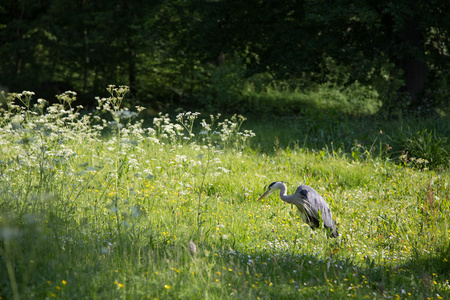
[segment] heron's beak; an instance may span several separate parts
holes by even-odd
[[[267,196],[268,195],[272,193],[274,191],[272,190],[267,190],[257,201],[257,202],[261,200]]]

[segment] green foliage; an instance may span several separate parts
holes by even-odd
[[[450,142],[447,136],[438,135],[435,130],[429,130],[425,128],[417,131],[408,130],[402,131],[397,135],[390,138],[394,156],[407,165],[413,166],[421,169],[426,168],[430,168],[434,169],[439,168],[448,168],[450,165]]]
[[[317,116],[332,115],[343,115],[357,117],[365,116],[374,114],[380,109],[381,103],[380,98],[375,90],[360,84],[356,82],[346,87],[328,84],[324,84],[303,89],[297,88],[291,88],[283,83],[279,84],[272,84],[268,86],[263,90],[258,89],[250,80],[244,93],[244,97],[250,107],[251,112],[258,114],[295,115],[301,114],[315,119]]]
[[[226,113],[240,113],[250,111],[245,100],[242,95],[245,71],[245,65],[237,59],[231,59],[226,60],[223,64],[211,66],[211,69],[209,79],[209,84],[201,89],[198,94],[195,95],[199,107],[204,107],[206,110],[211,112],[218,111]]]
[[[421,113],[430,114],[431,117],[437,115],[441,117],[450,116],[450,106],[448,104],[450,97],[450,90],[449,86],[450,76],[444,71],[436,72],[430,82],[427,88],[422,99],[423,102],[420,107],[422,111]]]
[[[215,115],[203,119],[199,113],[186,112],[178,114],[174,120],[163,113],[152,119],[148,128],[137,117],[143,107],[128,110],[122,107],[128,87],[108,86],[109,97],[97,98],[97,110],[85,115],[79,114],[74,92],[67,92],[57,97],[62,101],[47,107],[42,99],[36,103],[31,92],[9,95],[7,105],[1,112],[0,135],[2,150],[0,157],[0,270],[0,296],[6,298],[62,298],[69,299],[92,298],[193,298],[331,298],[446,298],[450,297],[448,246],[449,237],[448,216],[450,205],[449,173],[424,169],[420,171],[392,163],[373,149],[381,137],[376,124],[377,139],[371,137],[368,144],[355,144],[350,158],[345,148],[337,145],[369,126],[362,120],[358,130],[350,130],[356,123],[339,124],[335,119],[332,124],[334,146],[319,135],[291,142],[304,124],[313,123],[309,118],[299,125],[292,119],[251,122],[258,135],[247,129],[242,116],[225,119]],[[322,230],[313,231],[299,220],[296,210],[273,196],[261,202],[255,202],[265,186],[275,180],[285,180],[291,193],[299,182],[313,186],[329,204],[339,226],[340,238],[330,240]],[[268,143],[273,150],[268,152],[266,147],[251,147],[259,139]],[[310,130],[319,133],[325,123],[319,119]],[[21,107],[12,101],[19,99],[25,104]]]
[[[446,113],[448,98],[448,42],[446,37],[450,27],[446,13],[450,4],[421,0],[413,4],[408,1],[372,1],[362,0],[355,3],[344,1],[298,1],[290,0],[262,2],[258,0],[238,1],[175,0],[171,1],[91,1],[79,3],[72,0],[25,1],[5,0],[0,5],[0,84],[12,91],[34,90],[37,97],[53,101],[53,97],[68,89],[77,91],[79,97],[92,107],[93,95],[107,96],[103,87],[110,83],[127,83],[130,87],[130,93],[135,104],[144,103],[157,111],[196,105],[214,112],[243,113],[249,114],[255,109],[273,111],[263,107],[277,106],[266,102],[267,95],[246,95],[247,83],[254,84],[256,93],[261,93],[261,85],[277,85],[280,81],[301,82],[300,86],[290,86],[290,91],[319,89],[345,109],[353,101],[360,107],[357,112],[347,112],[360,114],[363,106],[371,108],[361,114],[377,111],[382,101],[384,107],[379,114],[388,119],[401,119],[406,110],[438,111],[441,115]],[[221,53],[226,56],[225,63],[212,69]],[[302,107],[294,107],[293,112],[300,111]],[[257,84],[257,77],[265,78]]]

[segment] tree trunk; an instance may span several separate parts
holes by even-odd
[[[136,53],[133,42],[129,42],[130,52],[128,70],[129,83],[130,91],[130,96],[134,97],[135,95],[136,97]]]
[[[404,88],[406,92],[410,95],[413,101],[416,102],[419,95],[423,90],[427,81],[428,70],[426,62],[424,60],[424,45],[423,36],[418,23],[414,21],[408,21],[405,25],[404,29],[396,34],[398,41],[398,45],[401,52],[398,62],[399,67],[404,71],[405,75],[406,84]]]
[[[83,67],[84,67],[83,74],[83,93],[87,93],[88,92],[89,80],[89,68],[90,60],[89,53],[88,36],[87,29],[84,29],[83,33],[84,35],[84,53],[85,57]]]

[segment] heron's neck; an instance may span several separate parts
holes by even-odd
[[[280,198],[284,201],[289,203],[293,203],[294,201],[293,195],[287,195],[287,190],[286,185],[282,185],[280,189]]]

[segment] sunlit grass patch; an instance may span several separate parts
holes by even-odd
[[[174,118],[164,114],[158,115],[149,128],[137,117],[141,108],[126,110],[119,106],[128,88],[109,87],[112,97],[99,99],[99,110],[82,116],[74,105],[73,92],[60,95],[61,103],[44,109],[42,100],[34,105],[29,92],[14,96],[23,99],[25,108],[11,104],[2,112],[0,170],[0,268],[7,271],[0,273],[0,298],[158,298],[334,298],[447,298],[450,293],[448,278],[449,262],[449,172],[421,171],[393,164],[370,151],[356,159],[337,148],[308,149],[299,143],[281,146],[273,139],[274,151],[258,151],[250,147],[254,132],[243,129],[244,117],[203,116],[190,112],[181,113]],[[256,202],[266,185],[275,180],[284,180],[292,193],[299,183],[313,186],[329,204],[338,225],[341,236],[330,241],[321,230],[313,231],[301,221],[296,210],[275,197]]]

